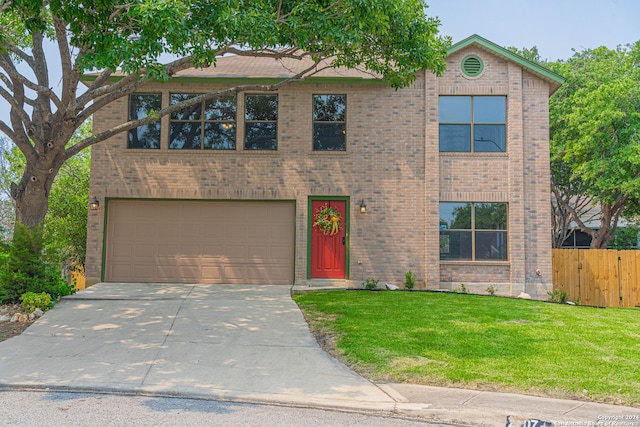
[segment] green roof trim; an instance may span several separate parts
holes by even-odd
[[[555,92],[565,81],[565,78],[532,61],[526,59],[521,56],[506,49],[478,35],[475,34],[453,45],[448,51],[449,56],[471,45],[476,44],[496,54],[516,63],[535,74],[540,76],[551,83],[552,87],[551,93]]]

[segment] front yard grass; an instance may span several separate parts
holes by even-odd
[[[293,295],[314,333],[329,351],[360,374],[376,382],[398,382],[489,390],[588,400],[640,407],[640,309],[606,309],[486,296],[425,292],[318,291]]]

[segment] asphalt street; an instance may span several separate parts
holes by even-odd
[[[306,426],[393,427],[451,427],[451,424],[434,424],[380,414],[308,409],[278,405],[264,405],[214,401],[210,400],[144,396],[37,391],[0,391],[0,425],[15,426],[99,426],[103,427],[122,426],[158,427],[163,426],[226,426],[259,427]]]

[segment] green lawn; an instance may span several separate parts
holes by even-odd
[[[562,305],[543,302],[484,296],[430,292],[318,291],[293,295],[294,299],[302,309],[313,331],[329,344],[331,352],[362,375],[378,382],[399,382],[516,392],[557,397],[588,399],[640,407],[640,309],[608,309]]]

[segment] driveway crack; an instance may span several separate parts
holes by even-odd
[[[185,302],[190,296],[194,290],[195,286],[191,286],[188,293],[181,299],[181,302],[173,316],[173,319],[169,328],[162,342],[159,346],[156,353],[148,367],[146,372],[141,382],[141,386],[145,384],[150,373],[152,369],[156,366],[159,359],[160,352],[164,349],[166,343],[174,328],[177,318],[179,314],[182,310]]]

